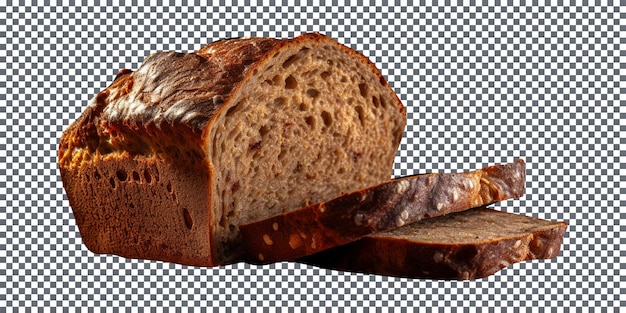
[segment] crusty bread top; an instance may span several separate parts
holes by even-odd
[[[263,38],[221,40],[207,45],[195,53],[159,52],[149,55],[135,72],[123,71],[108,89],[109,94],[107,104],[102,113],[102,118],[112,123],[130,123],[138,125],[161,124],[184,124],[195,130],[202,130],[216,111],[225,101],[254,64],[265,56],[267,52],[281,43],[279,39]]]
[[[96,152],[103,155],[115,152],[150,155],[168,153],[167,149],[159,149],[163,142],[172,141],[172,133],[177,133],[176,141],[186,141],[185,151],[175,151],[190,156],[187,160],[193,163],[197,158],[205,159],[204,149],[199,147],[207,138],[207,127],[219,112],[226,110],[231,97],[244,82],[255,74],[257,68],[287,45],[306,43],[316,44],[323,42],[335,45],[347,53],[357,58],[379,76],[380,83],[384,86],[390,86],[380,72],[368,58],[322,34],[310,33],[292,39],[250,38],[225,39],[214,42],[193,53],[158,52],[146,58],[137,71],[121,70],[111,85],[93,98],[81,116],[66,130],[59,147],[59,166],[70,166]],[[395,104],[402,113],[406,114],[405,108],[397,97]]]

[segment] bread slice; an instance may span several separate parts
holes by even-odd
[[[65,131],[60,141],[58,157],[62,180],[84,242],[93,252],[115,254],[131,258],[155,259],[186,264],[208,266],[235,262],[244,255],[237,225],[263,219],[388,180],[391,176],[392,164],[406,124],[406,112],[399,99],[374,64],[361,54],[322,34],[305,34],[294,39],[248,38],[222,40],[212,43],[193,53],[158,52],[146,58],[136,71],[122,70],[110,86],[95,96],[78,119]]]
[[[561,244],[568,223],[551,221],[484,208],[478,208],[421,221],[393,230],[370,235],[347,245],[327,250],[299,261],[327,268],[357,272],[414,278],[451,279],[464,280],[487,277],[512,264],[526,260],[555,258],[559,253]]]
[[[464,210],[516,197],[522,196],[525,188],[525,162],[520,159],[513,163],[493,166],[471,172],[459,173],[437,173],[400,178],[358,191],[340,196],[332,200],[252,223],[240,225],[240,230],[246,244],[247,260],[252,263],[266,263],[295,259],[354,241],[369,234],[395,228],[427,218]]]

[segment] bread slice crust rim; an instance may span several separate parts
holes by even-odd
[[[522,158],[513,163],[490,166],[476,171],[461,173],[433,173],[400,178],[359,191],[343,195],[334,199],[260,221],[239,226],[246,245],[247,261],[251,263],[267,263],[292,260],[351,242],[373,233],[396,228],[424,219],[443,215],[522,196],[525,189],[525,164]]]
[[[559,255],[561,246],[568,224],[564,222],[552,221],[481,207],[407,225],[403,231],[390,231],[368,236],[347,245],[334,248],[300,259],[300,262],[329,269],[406,278],[459,280],[470,280],[488,277],[513,264],[529,260],[552,259]],[[508,219],[512,223],[528,224],[519,228],[495,225],[495,221],[506,223]],[[451,230],[461,222],[466,229],[474,229],[460,235]],[[436,234],[431,238],[419,238],[430,234]],[[417,231],[417,235],[411,235],[411,228]],[[476,238],[463,237],[476,234]]]

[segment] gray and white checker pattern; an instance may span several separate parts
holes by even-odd
[[[159,0],[157,6],[138,0],[131,6],[118,1],[73,2],[69,5],[47,5],[42,1],[10,1],[0,11],[0,307],[114,308],[150,307],[157,311],[169,307],[267,308],[305,308],[327,311],[333,307],[350,307],[356,312],[368,307],[379,307],[379,311],[403,307],[451,311],[459,307],[469,311],[513,309],[558,311],[562,308],[604,311],[626,306],[626,242],[622,235],[626,226],[626,12],[623,1],[570,3],[566,1],[487,1],[463,6],[455,1],[427,2],[406,6],[399,1],[383,6],[361,1],[296,1],[298,6],[288,6],[286,1],[272,1],[268,4],[245,1],[210,3]],[[558,259],[516,264],[489,278],[466,282],[404,279],[330,271],[292,263],[257,266],[243,264],[207,269],[92,254],[83,246],[56,168],[56,149],[61,133],[80,113],[89,99],[110,83],[119,68],[136,69],[146,55],[159,50],[194,51],[209,42],[225,37],[252,36],[291,37],[309,31],[323,32],[371,57],[391,83],[408,109],[408,124],[394,170],[396,176],[422,172],[467,170],[524,157],[528,165],[527,196],[498,205],[502,209],[571,223]]]

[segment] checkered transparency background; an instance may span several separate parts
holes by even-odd
[[[626,304],[626,243],[621,234],[626,231],[626,79],[626,9],[617,2],[579,6],[561,1],[529,1],[462,6],[452,3],[378,6],[374,3],[298,1],[297,7],[278,2],[186,3],[158,1],[158,5],[133,1],[134,7],[111,1],[91,6],[85,1],[65,6],[26,1],[11,1],[0,13],[0,307],[184,307],[233,307],[302,308],[361,307],[466,308],[470,311],[490,307],[496,310],[510,308],[616,308]],[[210,42],[225,37],[252,36],[291,37],[310,31],[320,31],[365,54],[382,70],[407,108],[408,123],[394,169],[395,176],[436,171],[463,171],[522,158],[527,162],[527,191],[525,197],[496,205],[503,210],[570,222],[560,255],[554,260],[518,263],[488,278],[464,282],[393,278],[333,271],[292,263],[257,266],[238,264],[217,268],[195,268],[160,262],[133,260],[91,253],[83,246],[60,180],[55,152],[62,132],[81,112],[88,100],[110,83],[120,68],[136,69],[148,54],[161,50],[193,51]]]

